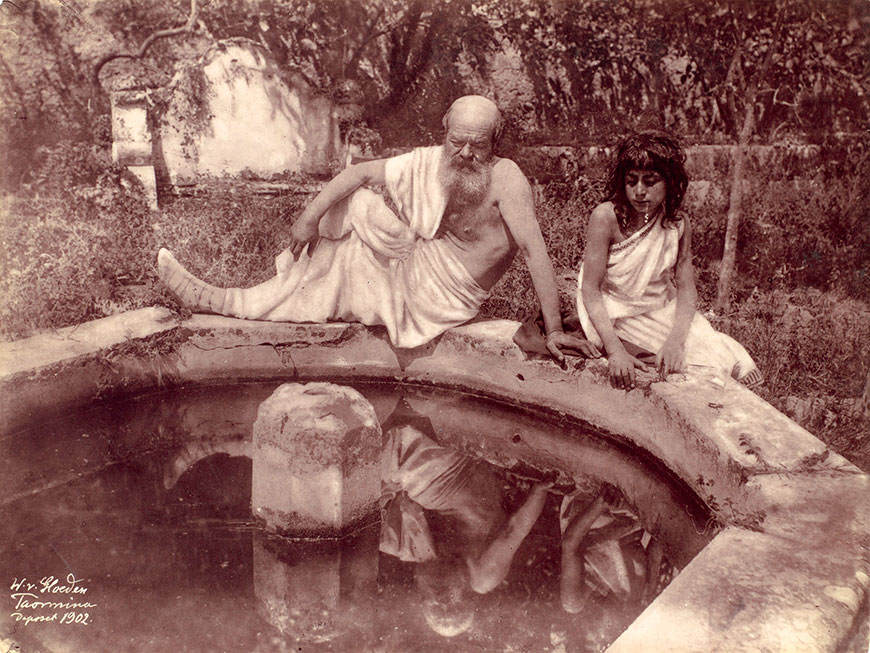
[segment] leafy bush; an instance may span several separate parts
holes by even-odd
[[[147,252],[153,249],[150,211],[139,184],[120,168],[112,166],[106,155],[87,145],[66,142],[42,154],[42,163],[25,192],[3,198],[3,255],[0,264],[0,326],[5,337],[20,337],[38,329],[62,327],[133,307],[136,303],[129,300],[128,286],[145,284]]]
[[[870,207],[863,181],[870,172],[870,157],[865,151],[856,162],[857,168],[847,176],[832,176],[825,166],[810,178],[766,183],[763,177],[755,182],[758,189],[747,204],[747,212],[738,247],[741,273],[745,279],[763,288],[788,288],[808,286],[828,290],[836,290],[864,300],[870,299],[870,219]]]

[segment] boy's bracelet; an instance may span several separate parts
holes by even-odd
[[[549,337],[552,333],[559,332],[564,333],[563,327],[559,326],[561,327],[555,327],[547,330],[546,333],[546,337]]]

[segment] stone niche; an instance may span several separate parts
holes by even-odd
[[[157,197],[156,178],[152,158],[152,144],[151,133],[148,125],[147,102],[147,92],[143,89],[124,89],[112,91],[110,98],[113,136],[112,153],[113,162],[118,163],[126,167],[143,185],[146,196],[152,209],[157,209]]]
[[[159,123],[161,155],[170,181],[175,185],[188,183],[200,176],[233,176],[245,173],[257,178],[268,178],[275,174],[299,172],[311,174],[327,174],[342,160],[343,154],[335,106],[327,97],[316,93],[299,77],[286,77],[265,48],[245,38],[220,42],[195,64],[179,72],[168,87],[169,103]]]

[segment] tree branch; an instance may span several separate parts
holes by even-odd
[[[781,6],[778,11],[775,25],[771,36],[770,45],[761,66],[754,77],[753,81],[753,85],[757,88],[760,84],[767,76],[769,70],[772,63],[774,53],[776,51],[781,34],[784,21],[785,7]]]
[[[323,90],[323,85],[319,82],[307,74],[301,65],[288,62],[288,66],[292,67],[303,79],[311,88]],[[280,34],[279,38],[288,51],[292,52],[291,41],[285,36]]]
[[[190,0],[190,9],[188,18],[184,25],[178,27],[161,30],[155,32],[145,39],[136,53],[113,53],[105,56],[96,64],[93,77],[95,83],[99,87],[99,76],[102,69],[106,64],[116,59],[125,58],[137,60],[141,60],[145,53],[157,39],[163,38],[193,31],[198,15],[198,5],[197,0]],[[139,61],[141,65],[167,76],[168,74],[144,63],[145,62]]]
[[[783,100],[778,100],[778,94],[782,87],[778,87],[774,92],[774,96],[771,102],[775,105],[777,104],[795,108],[794,107],[798,106],[797,102],[787,102]],[[766,90],[772,90],[771,88]]]
[[[375,28],[385,12],[385,8],[382,6],[370,22],[367,28],[366,33],[356,48],[352,52],[347,62],[344,66],[345,74],[348,70],[352,71],[356,66],[358,61],[368,44],[377,39],[384,32],[375,32]]]
[[[737,74],[737,70],[739,66],[739,62],[742,57],[743,51],[743,43],[739,42],[734,52],[723,84],[726,96],[726,104],[734,129],[736,135],[738,131],[737,122],[737,114],[735,84],[734,78]]]

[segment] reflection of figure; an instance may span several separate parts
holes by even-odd
[[[471,588],[478,593],[488,593],[506,577],[515,551],[534,525],[543,507],[547,494],[547,484],[536,485],[520,508],[508,519],[501,506],[501,484],[491,465],[435,443],[413,425],[390,428],[382,460],[383,486],[381,505],[383,518],[381,550],[407,561],[425,562],[440,557],[458,557],[465,563]]]
[[[640,609],[652,599],[662,579],[662,546],[642,528],[636,516],[625,508],[620,507],[615,490],[608,486],[590,502],[577,495],[564,497],[560,517],[562,531],[562,553],[560,591],[563,608],[570,613],[580,612],[593,595]]]
[[[210,440],[200,439],[193,441],[189,441],[172,458],[164,463],[164,488],[169,489],[173,488],[183,474],[195,464],[209,456],[224,454],[236,457],[252,457],[252,444],[249,440],[233,439]]]
[[[691,257],[691,230],[687,217],[677,213],[689,181],[684,166],[685,154],[673,137],[656,132],[645,132],[625,139],[619,149],[616,163],[608,182],[608,200],[597,207],[590,215],[577,306],[583,330],[592,343],[604,349],[608,358],[612,386],[628,389],[635,386],[635,368],[645,364],[628,352],[621,339],[655,355],[656,366],[662,374],[683,371],[686,364],[715,367],[746,384],[761,383],[761,374],[746,350],[732,338],[715,330],[705,318],[696,311],[697,295]]]
[[[528,181],[514,161],[495,156],[493,150],[503,124],[497,105],[478,95],[459,98],[443,118],[447,133],[444,146],[419,148],[401,156],[351,165],[329,182],[292,225],[290,246],[276,260],[277,276],[253,288],[215,288],[193,277],[164,249],[158,255],[158,275],[184,303],[198,310],[245,318],[297,322],[354,321],[386,327],[392,342],[399,347],[415,347],[474,317],[488,292],[508,269],[517,250],[525,257],[547,326],[547,348],[553,356],[561,359],[560,346],[567,345],[582,350],[589,344],[564,333],[559,318],[558,296],[552,268],[534,212],[533,196]],[[400,213],[396,216],[381,196],[361,187],[367,184],[382,184]]]
[[[525,501],[511,517],[506,516],[501,504],[502,486],[491,465],[439,445],[410,424],[390,428],[382,459],[383,482],[381,504],[382,520],[381,551],[408,561],[417,562],[415,575],[418,586],[423,592],[426,619],[432,629],[445,636],[457,635],[469,627],[473,618],[472,607],[466,596],[466,586],[478,593],[488,593],[506,578],[515,553],[537,520],[547,496],[547,485],[535,485]]]

